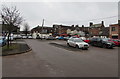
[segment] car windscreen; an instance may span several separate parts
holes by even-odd
[[[106,38],[101,39],[104,41],[108,41],[110,39]]]
[[[74,42],[84,42],[80,39],[75,39]]]

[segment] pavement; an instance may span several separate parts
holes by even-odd
[[[80,48],[79,52],[78,49],[72,48],[68,48],[65,41],[58,41],[60,40],[54,41],[48,41],[40,40],[26,39],[25,41],[32,49],[32,51],[24,54],[11,56],[3,57],[2,62],[3,60],[2,66],[3,64],[3,77],[117,77],[118,75],[118,47],[116,47],[113,49],[108,49],[102,48],[89,46],[91,47],[87,50],[81,50]],[[55,46],[48,43],[56,43],[62,45],[63,45],[63,47]],[[78,50],[77,51],[73,51],[76,50]]]

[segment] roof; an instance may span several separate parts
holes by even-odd
[[[32,28],[34,29],[38,29],[43,27],[41,26],[37,26],[37,27]],[[43,29],[46,28],[51,28],[53,27],[48,27],[44,26]]]
[[[109,26],[118,26],[118,24],[112,24]]]
[[[91,27],[101,27],[103,25],[101,24],[95,24],[93,25],[89,26]]]

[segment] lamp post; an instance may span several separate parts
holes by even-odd
[[[41,39],[42,41],[42,37],[43,29],[44,23],[44,19],[43,18],[42,24],[41,35]]]

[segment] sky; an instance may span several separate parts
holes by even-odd
[[[118,2],[3,2],[2,5],[13,6],[17,6],[17,8],[21,14],[21,15],[28,24],[29,24],[30,28],[33,28],[37,26],[38,25],[42,26],[42,21],[44,18],[45,22],[44,26],[52,27],[54,23],[55,24],[70,25],[76,25],[83,26],[81,25],[88,26],[89,26],[89,22],[93,22],[95,24],[101,23],[101,21],[103,21],[105,22],[105,26],[107,27],[111,24],[113,24],[117,23],[118,19]],[[23,28],[22,26],[21,31]]]

